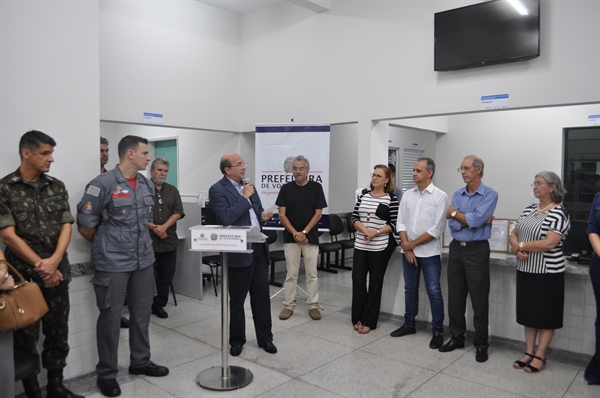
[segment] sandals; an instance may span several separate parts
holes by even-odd
[[[353,328],[355,331],[359,331],[361,329],[362,325],[362,324],[360,321],[356,323],[353,327]]]
[[[370,331],[371,330],[370,327],[363,325],[359,328],[358,333],[361,334],[368,334]]]
[[[541,361],[542,361],[542,365],[538,368],[531,366],[533,365],[528,364],[525,366],[524,371],[527,373],[536,373],[546,368],[546,358],[541,358],[537,356],[534,355],[533,358],[537,359]]]
[[[534,359],[534,355],[526,352],[525,351],[524,355],[529,357],[532,359],[528,362],[525,362],[518,360],[513,363],[513,368],[516,369],[520,370],[525,368],[529,363],[530,361]]]

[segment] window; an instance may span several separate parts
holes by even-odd
[[[563,173],[562,180],[567,192],[563,201],[563,205],[569,213],[571,224],[571,229],[564,243],[564,254],[579,253],[585,256],[591,255],[591,246],[586,235],[587,222],[592,202],[596,193],[600,192],[600,126],[587,127],[567,128],[563,129],[563,161]]]

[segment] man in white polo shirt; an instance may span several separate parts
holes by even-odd
[[[433,336],[428,347],[436,349],[443,345],[443,331],[444,309],[440,282],[441,268],[441,238],[446,225],[445,212],[448,206],[448,195],[433,185],[432,180],[435,170],[435,162],[429,158],[419,158],[415,164],[413,171],[413,181],[418,185],[414,188],[406,191],[400,203],[397,226],[401,241],[403,265],[403,272],[405,284],[405,322],[403,326],[391,333],[391,337],[399,337],[416,333],[415,320],[418,312],[420,275],[422,270],[431,307]]]

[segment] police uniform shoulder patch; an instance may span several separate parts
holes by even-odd
[[[101,188],[90,185],[85,193],[96,197],[98,196],[100,192],[100,189]]]
[[[81,213],[89,215],[92,214],[92,203],[89,201],[82,207],[81,212]]]

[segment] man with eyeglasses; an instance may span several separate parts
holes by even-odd
[[[450,244],[448,268],[448,311],[451,340],[438,349],[441,353],[464,347],[466,324],[465,312],[467,295],[470,296],[474,314],[473,321],[475,329],[473,344],[476,349],[476,362],[485,362],[488,358],[488,330],[490,277],[489,266],[490,249],[488,240],[491,236],[493,216],[498,200],[498,193],[492,188],[485,185],[481,180],[483,176],[484,164],[480,157],[469,155],[463,159],[459,170],[466,185],[454,192],[450,206],[445,213],[453,239]]]
[[[308,159],[302,155],[298,155],[292,162],[292,168],[294,180],[283,185],[276,200],[276,204],[279,208],[279,218],[284,227],[284,252],[286,260],[287,272],[286,278],[284,283],[285,297],[283,304],[284,308],[278,317],[282,320],[287,320],[293,313],[295,306],[296,285],[300,266],[301,255],[304,257],[304,263],[308,296],[307,304],[309,309],[309,316],[314,320],[320,320],[317,271],[317,261],[319,253],[319,239],[317,225],[321,217],[323,208],[327,207],[327,202],[321,184],[307,179],[310,166]]]
[[[154,266],[157,294],[154,298],[151,312],[159,318],[167,318],[168,314],[164,308],[168,301],[169,290],[172,283],[176,268],[178,238],[176,230],[176,222],[185,216],[180,193],[176,187],[166,182],[170,163],[166,158],[159,156],[153,160],[150,171],[155,190],[154,206],[152,210],[153,214],[153,221],[148,224],[150,228],[156,262]]]
[[[268,277],[269,251],[266,243],[252,243],[252,253],[230,253],[228,273],[229,279],[230,313],[230,355],[239,357],[246,341],[244,302],[249,292],[251,298],[250,301],[258,346],[264,349],[267,353],[275,354],[277,349],[273,342],[270,296]],[[220,169],[224,177],[210,187],[209,194],[209,201],[219,224],[226,226],[249,226],[261,230],[263,222],[268,221],[272,217],[272,213],[264,213],[260,198],[256,192],[253,184],[244,182],[245,174],[247,165],[238,153],[230,153],[222,156],[220,163]]]

